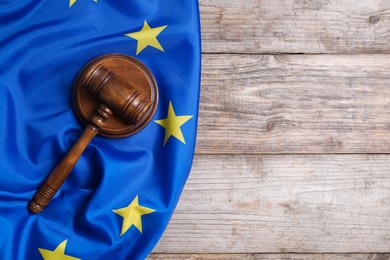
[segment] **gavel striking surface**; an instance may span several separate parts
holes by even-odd
[[[74,106],[77,115],[82,122],[87,125],[101,102],[95,97],[83,86],[83,82],[93,71],[96,67],[103,66],[121,78],[126,83],[132,86],[139,92],[150,99],[153,104],[152,110],[139,121],[134,124],[121,117],[118,113],[114,113],[112,117],[100,129],[99,134],[104,136],[113,138],[129,136],[138,132],[151,120],[157,108],[158,100],[158,91],[156,82],[152,74],[148,68],[136,59],[129,56],[119,54],[103,55],[89,63],[80,73],[75,83],[74,92]],[[126,97],[116,97],[115,103],[120,103],[120,99],[124,99]]]

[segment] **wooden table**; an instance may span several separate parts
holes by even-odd
[[[199,125],[196,154],[192,172],[175,213],[163,237],[150,258],[155,259],[317,259],[389,259],[390,245],[390,0],[241,0],[200,0],[203,44],[203,67]]]

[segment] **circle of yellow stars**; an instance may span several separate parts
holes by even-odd
[[[128,206],[114,210],[112,211],[123,218],[123,221],[120,236],[123,236],[133,225],[142,234],[142,216],[155,212],[155,210],[150,208],[139,205],[138,194]],[[167,118],[153,121],[165,129],[164,146],[165,146],[171,136],[185,144],[186,144],[185,139],[181,130],[181,126],[183,125],[193,117],[189,115],[177,116],[171,101],[170,101],[168,109]],[[127,36],[136,40],[137,40],[137,45],[136,56],[149,46],[164,52],[164,49],[156,37],[168,26],[166,25],[152,28],[145,19],[142,29],[140,31],[124,34]],[[82,259],[65,254],[67,239],[66,239],[57,246],[53,251],[41,248],[38,249],[44,260],[80,260]],[[69,0],[69,7],[72,7],[78,0]],[[97,3],[99,0],[92,0]]]

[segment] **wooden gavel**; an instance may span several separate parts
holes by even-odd
[[[73,94],[76,113],[81,121],[87,125],[81,136],[58,165],[54,169],[37,191],[29,205],[29,211],[32,213],[39,213],[46,207],[65,181],[75,165],[79,158],[90,142],[98,133],[104,136],[115,138],[129,136],[139,131],[149,123],[153,116],[156,110],[158,101],[158,91],[156,82],[152,74],[146,66],[134,58],[124,55],[116,54],[102,56],[94,60],[84,67],[76,79]]]

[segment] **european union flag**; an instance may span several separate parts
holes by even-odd
[[[200,36],[198,4],[197,0],[135,0],[131,1],[109,0],[1,0],[0,5],[0,215],[0,259],[142,259],[147,256],[159,240],[174,210],[190,170],[195,146],[200,78]],[[80,70],[90,61],[99,56],[112,53],[126,54],[141,60],[155,76],[159,91],[159,105],[152,121],[140,132],[130,137],[114,139],[98,136],[90,143],[61,189],[42,213],[35,215],[29,213],[27,206],[39,186],[80,136],[84,127],[78,120],[73,108],[72,93],[73,83]]]

